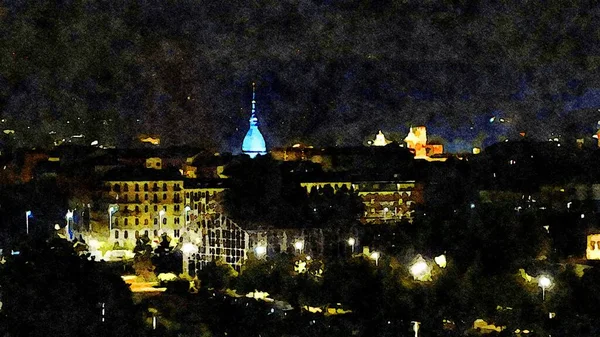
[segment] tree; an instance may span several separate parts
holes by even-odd
[[[24,242],[20,248],[20,255],[11,256],[5,264],[0,266],[0,272],[3,276],[0,280],[0,294],[3,305],[0,314],[0,334],[7,336],[82,336],[141,336],[143,331],[140,314],[134,306],[128,287],[119,276],[105,271],[99,263],[91,262],[76,255],[70,244],[64,240],[59,239],[48,242],[43,239],[35,242]],[[104,310],[104,322],[102,322],[102,307]]]

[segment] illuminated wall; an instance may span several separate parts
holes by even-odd
[[[587,236],[586,257],[589,260],[600,260],[600,234],[591,234]]]
[[[213,214],[215,215],[205,217],[198,222],[198,231],[201,238],[201,242],[199,252],[199,259],[202,265],[212,261],[216,261],[220,260],[229,264],[235,269],[239,271],[246,258],[249,245],[249,238],[248,233],[231,220],[221,214]]]

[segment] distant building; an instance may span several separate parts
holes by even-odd
[[[378,133],[376,136],[375,140],[374,140],[369,144],[372,146],[385,146],[392,142],[392,141],[387,140],[381,130],[380,129]]]
[[[199,260],[202,266],[209,262],[221,260],[232,266],[235,270],[240,271],[242,265],[246,259],[249,245],[249,234],[238,225],[222,214],[214,214],[204,218],[198,222],[198,232],[202,238],[199,244]]]
[[[252,107],[252,112],[251,117],[249,121],[249,129],[243,141],[242,146],[242,152],[248,155],[252,158],[254,158],[258,155],[263,155],[267,154],[265,140],[258,127],[259,125],[258,119],[256,115],[255,85],[253,82]]]
[[[425,126],[419,126],[417,127],[411,127],[408,135],[404,140],[407,144],[408,148],[414,151],[416,159],[426,159],[431,157],[435,155],[443,154],[443,145],[435,145],[427,143],[427,134]]]
[[[328,186],[336,192],[343,187],[358,194],[362,200],[365,207],[365,211],[361,218],[361,222],[367,224],[372,224],[405,220],[412,222],[414,215],[414,210],[415,206],[422,203],[422,186],[414,181],[320,181],[318,182],[302,182],[301,185],[308,194],[314,188],[319,189]]]

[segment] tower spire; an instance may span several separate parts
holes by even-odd
[[[260,154],[261,155],[266,154],[266,145],[263,137],[258,128],[259,125],[257,116],[256,115],[256,86],[254,82],[252,84],[252,105],[251,116],[249,120],[249,129],[244,139],[242,146],[242,152],[248,155],[253,158]]]

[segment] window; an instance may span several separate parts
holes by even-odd
[[[158,189],[158,184],[156,183],[154,183],[153,188],[154,191],[157,191]]]
[[[168,224],[167,223],[167,218],[166,217],[162,219],[163,226],[164,225]]]
[[[114,184],[113,191],[118,192],[120,192],[120,185],[118,184]]]
[[[156,204],[158,201],[158,195],[156,194],[154,194],[153,200]]]
[[[124,226],[128,226],[128,220],[126,217],[124,220]]]
[[[135,218],[135,225],[139,225],[139,218]]]
[[[128,231],[125,230],[124,233],[124,239],[128,239]]]
[[[180,236],[180,230],[176,229],[175,231],[174,229],[174,237],[177,238]]]
[[[147,226],[148,226],[149,222],[148,219],[144,219],[144,225]]]
[[[117,230],[115,230],[115,239],[119,239],[119,231]]]
[[[153,233],[156,238],[158,235],[158,231],[156,230],[155,229]]]
[[[139,206],[136,205],[135,208],[135,212],[139,212],[140,211]]]
[[[128,195],[126,194],[123,195],[123,200],[126,202],[128,202]]]
[[[135,196],[135,200],[136,202],[140,202],[139,196],[136,192]]]
[[[158,223],[158,219],[156,218],[154,218],[154,225],[157,225]]]
[[[176,212],[180,211],[180,205],[175,205],[173,206],[174,208],[175,213]]]
[[[124,192],[128,192],[129,191],[128,184],[124,184]]]
[[[163,183],[163,191],[167,191],[167,184],[165,183]]]
[[[147,238],[148,234],[148,230],[145,230],[144,233],[144,234]]]
[[[185,195],[186,198],[189,198],[190,197],[190,193],[188,192],[186,192]]]
[[[158,205],[154,205],[154,212],[157,212],[158,210]]]
[[[174,224],[179,224],[180,223],[180,219],[177,217],[175,218],[174,219]]]
[[[596,246],[596,241],[590,241],[590,248],[591,250],[595,250]]]
[[[167,195],[165,192],[163,195],[163,200],[166,200],[167,199]]]
[[[148,205],[145,205],[144,208],[144,212],[147,213],[148,213]]]
[[[145,201],[149,200],[149,198],[148,194],[145,194],[145,198],[144,196]]]
[[[134,189],[137,193],[139,190],[139,184],[136,183]]]
[[[146,182],[144,185],[144,191],[146,191],[147,193],[148,189],[148,185]]]

